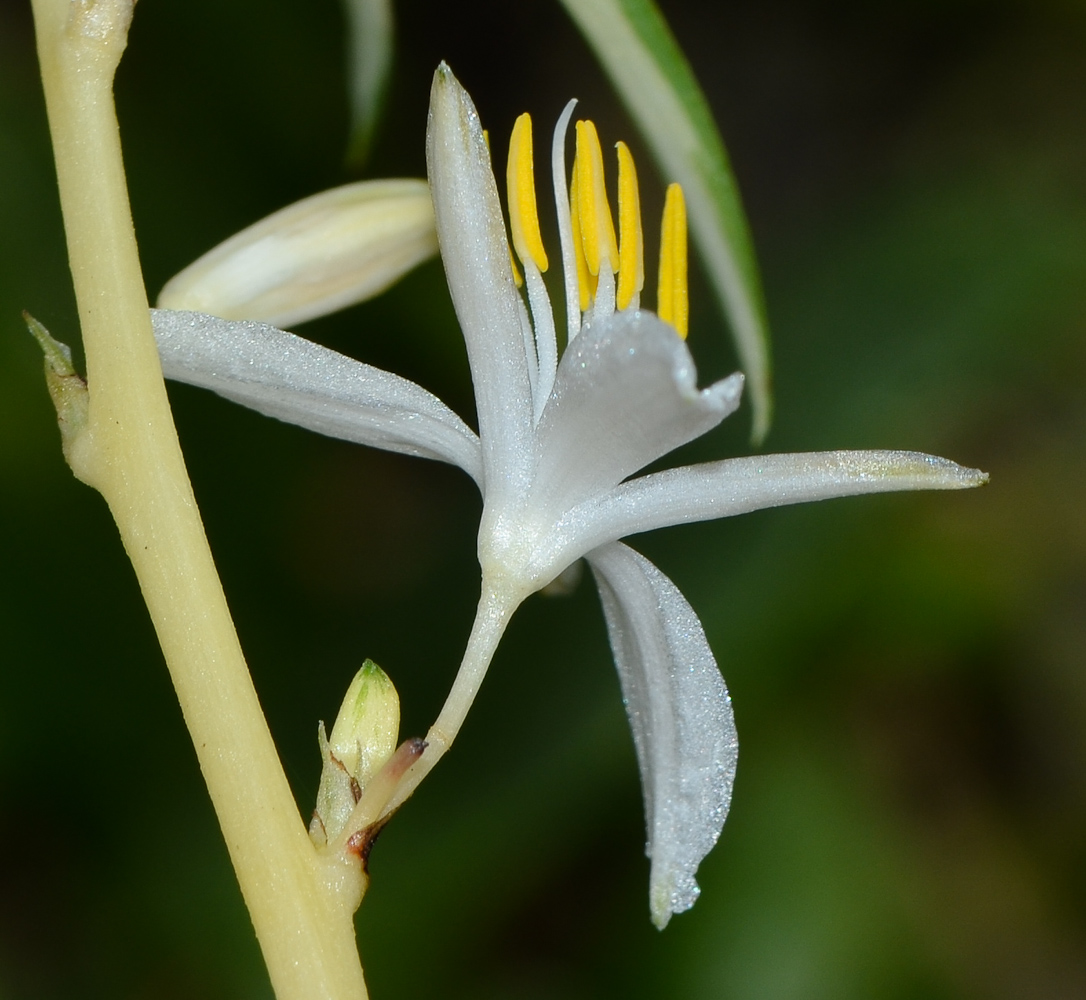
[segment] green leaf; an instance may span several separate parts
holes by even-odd
[[[347,31],[349,96],[351,109],[351,124],[347,155],[347,163],[353,167],[361,167],[367,159],[383,106],[392,62],[394,19],[391,0],[343,0]]]
[[[748,226],[726,152],[703,93],[664,18],[652,0],[560,0],[597,55],[652,150],[665,176],[682,184],[689,209],[689,226],[730,324],[753,407],[752,441],[760,443],[771,425],[772,405],[770,347],[761,282]]]

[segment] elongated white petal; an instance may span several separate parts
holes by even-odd
[[[555,519],[533,553],[531,570],[539,579],[548,578],[596,547],[636,533],[671,525],[730,516],[770,507],[862,494],[918,490],[968,489],[987,482],[987,474],[935,456],[905,451],[837,451],[757,456],[677,468],[631,480],[567,510]]]
[[[153,325],[165,376],[203,387],[266,415],[330,436],[393,451],[457,464],[481,484],[482,468],[478,439],[456,414],[430,393],[409,380],[362,363],[287,332],[262,323],[230,321],[198,313],[152,310]]]
[[[673,329],[649,312],[627,311],[587,325],[566,351],[559,366],[554,388],[539,425],[539,465],[531,499],[543,510],[559,512],[610,489],[648,463],[710,430],[738,407],[743,377],[736,374],[702,391],[696,388],[696,370],[688,349]]]
[[[640,766],[648,830],[647,853],[651,860],[650,905],[653,921],[662,930],[672,914],[691,908],[700,892],[694,877],[699,863],[716,843],[728,811],[737,762],[738,746],[731,701],[697,616],[675,585],[650,562],[622,544],[609,544],[588,555],[598,585]]]
[[[557,559],[570,560],[592,547],[617,538],[663,526],[725,517],[765,508],[855,495],[917,490],[951,490],[972,488],[987,483],[988,474],[933,455],[904,451],[834,451],[744,457],[672,469],[625,482],[598,502],[569,513],[570,535],[579,541]]]
[[[505,496],[524,496],[534,460],[533,403],[519,314],[520,300],[513,280],[502,212],[487,148],[475,106],[444,62],[434,74],[427,139],[427,161],[439,241],[451,295],[465,339],[476,398],[486,486],[485,502],[501,504]]]
[[[249,319],[285,326],[328,314],[378,294],[438,251],[432,205],[426,181],[414,179],[364,181],[325,191],[284,208],[229,238],[172,278],[161,291],[157,304],[162,309],[202,311],[228,319]]]

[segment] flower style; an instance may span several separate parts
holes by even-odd
[[[484,498],[477,548],[483,580],[477,618],[449,698],[427,737],[429,747],[399,787],[390,809],[403,801],[451,743],[464,719],[510,617],[521,602],[584,556],[597,582],[637,752],[647,813],[651,917],[660,928],[697,899],[696,868],[716,841],[727,813],[736,766],[737,744],[731,702],[698,617],[669,578],[618,539],[653,528],[838,496],[916,489],[960,489],[982,484],[987,475],[934,456],[895,450],[749,456],[631,477],[646,465],[715,427],[738,407],[743,379],[738,373],[700,391],[686,344],[685,220],[680,189],[672,186],[665,211],[658,315],[639,307],[643,268],[636,178],[628,151],[619,143],[619,236],[616,241],[604,187],[602,154],[591,122],[578,122],[572,185],[566,185],[565,140],[574,102],[561,114],[552,145],[553,180],[562,252],[568,344],[559,360],[553,315],[541,273],[548,266],[536,215],[530,120],[523,115],[514,129],[508,167],[510,227],[523,278],[512,259],[485,135],[471,99],[443,63],[434,77],[427,140],[428,170],[441,253],[470,361],[479,421],[478,436],[436,397],[408,381],[259,322],[231,322],[196,313],[157,311],[154,322],[165,372],[266,413],[335,437],[457,464],[474,479]],[[517,286],[523,281],[532,318]]]

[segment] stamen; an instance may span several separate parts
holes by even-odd
[[[579,185],[578,154],[575,154],[574,163],[570,186],[571,226],[575,253],[580,309],[582,313],[589,309],[596,287],[596,280],[589,270],[585,257],[582,234],[578,189]]]
[[[600,272],[596,282],[595,298],[592,309],[592,320],[599,320],[607,318],[615,312],[616,299],[615,294],[616,288],[615,275],[608,261],[605,257],[601,262]]]
[[[530,114],[524,113],[515,122],[510,140],[507,170],[507,195],[512,242],[518,256],[526,265],[530,258],[542,273],[548,269],[548,261],[540,233],[535,193],[532,133]]]
[[[548,294],[540,273],[548,268],[547,256],[540,235],[535,193],[531,122],[529,114],[522,114],[515,122],[511,137],[507,167],[507,194],[512,242],[523,265],[528,297],[534,324],[534,340],[526,350],[536,361],[536,376],[532,381],[535,420],[539,419],[552,389],[557,363],[557,350],[553,316]]]
[[[682,338],[686,339],[688,328],[687,249],[687,224],[684,198],[681,186],[673,182],[667,189],[662,225],[657,310],[659,318],[672,325]]]
[[[626,144],[620,141],[616,145],[618,157],[619,258],[619,277],[617,291],[617,308],[622,311],[632,305],[637,308],[639,295],[644,283],[643,235],[641,220],[637,177],[633,158]]]
[[[566,183],[565,148],[568,125],[577,100],[571,100],[561,114],[555,127],[552,143],[552,179],[562,254],[567,320],[567,343],[572,342],[580,329],[581,322],[580,297],[572,216],[570,209],[569,194]]]
[[[602,263],[606,261],[613,273],[619,268],[618,250],[610,208],[606,194],[602,153],[596,129],[592,121],[578,121],[576,125],[576,146],[575,171],[577,191],[577,203],[584,253],[589,272],[593,275],[599,275]]]
[[[510,264],[515,284],[518,289],[522,287],[524,283],[524,280],[517,266],[512,247],[510,245],[508,248]]]
[[[525,355],[533,401],[537,400],[539,393],[538,387],[539,371],[539,366],[536,342],[531,320],[522,298],[519,294],[517,298],[518,314],[524,345]]]
[[[538,423],[552,390],[557,367],[557,344],[553,314],[547,290],[539,270],[530,258],[525,264],[525,277],[535,331],[535,346],[538,368],[538,376],[533,390],[534,416]]]

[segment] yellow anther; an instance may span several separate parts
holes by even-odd
[[[579,296],[579,308],[583,312],[589,308],[596,289],[596,279],[590,274],[585,257],[581,231],[578,191],[578,167],[576,155],[570,185],[572,242],[574,248]]]
[[[602,260],[606,259],[613,273],[618,270],[619,258],[610,207],[606,195],[602,153],[595,125],[590,121],[577,121],[576,126],[576,150],[575,165],[578,209],[584,254],[591,275],[598,275]]]
[[[621,141],[617,143],[618,165],[619,255],[619,278],[617,288],[617,309],[626,309],[635,295],[641,291],[644,283],[643,241],[637,177],[633,158],[626,144]]]
[[[507,195],[512,242],[518,256],[526,264],[530,257],[540,271],[547,271],[548,261],[540,234],[535,192],[531,120],[529,114],[525,113],[517,118],[511,134],[507,167]]]
[[[687,337],[688,325],[687,255],[687,224],[684,198],[681,186],[673,182],[667,189],[662,225],[657,311],[660,318],[672,325],[683,339]]]
[[[518,268],[511,243],[507,247],[511,268],[515,283],[518,288],[523,287],[523,278]],[[489,154],[490,152],[490,146],[489,131],[483,128],[482,134]]]
[[[510,264],[516,287],[520,289],[523,285],[523,278],[518,267],[511,247],[508,247]]]

